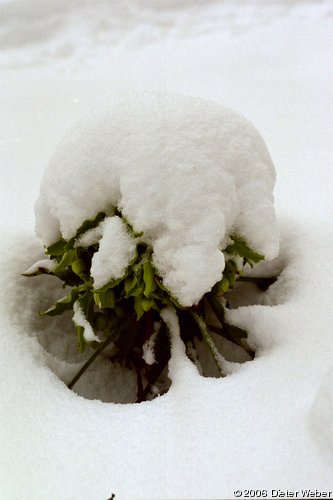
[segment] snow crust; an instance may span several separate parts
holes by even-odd
[[[62,237],[67,240],[73,237],[84,220],[93,218],[101,211],[109,212],[118,207],[137,233],[143,232],[143,240],[153,247],[153,260],[166,285],[185,307],[195,303],[220,280],[224,267],[224,258],[221,251],[227,244],[228,236],[234,231],[245,237],[249,245],[270,260],[278,253],[278,234],[273,205],[274,167],[264,143],[259,134],[250,123],[238,114],[211,101],[168,93],[136,93],[126,95],[111,103],[102,112],[93,113],[75,126],[70,134],[60,143],[45,172],[36,204],[36,233],[47,247]],[[118,218],[105,223],[99,252],[94,256],[92,270],[97,286],[106,283],[112,272],[118,277],[133,253],[132,245],[124,259],[125,246],[130,240],[113,232],[121,226]],[[108,249],[112,244],[113,252],[109,259]],[[121,247],[118,256],[116,248],[118,242]]]

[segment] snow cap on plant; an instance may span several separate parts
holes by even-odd
[[[212,101],[168,93],[132,93],[112,102],[107,108],[83,119],[59,145],[45,172],[36,204],[36,232],[47,248],[60,240],[69,241],[78,235],[78,229],[86,220],[93,220],[102,212],[106,218],[94,235],[99,248],[93,257],[92,274],[98,286],[114,278],[114,268],[125,269],[134,258],[132,237],[122,223],[111,220],[116,215],[120,215],[145,244],[152,248],[152,262],[165,286],[183,307],[196,304],[221,278],[226,264],[222,250],[228,246],[231,234],[241,235],[252,249],[272,260],[278,253],[278,234],[273,205],[274,168],[270,156],[262,139],[254,127],[240,115]],[[108,246],[113,265],[107,265],[106,255]]]

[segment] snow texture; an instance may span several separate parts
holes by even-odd
[[[134,240],[127,227],[120,217],[115,216],[107,218],[100,224],[102,235],[99,245],[98,251],[94,254],[91,265],[91,276],[93,277],[95,290],[102,287],[112,280],[116,280],[123,277],[126,269],[134,258],[136,254],[136,246]]]
[[[143,345],[143,350],[142,357],[146,364],[151,365],[155,363],[156,362],[155,355],[155,344],[157,335],[160,325],[155,322],[153,334],[147,339]],[[158,326],[156,329],[155,325],[157,324]]]
[[[333,238],[332,151],[332,1],[245,1],[240,2],[136,0],[132,2],[61,0],[54,2],[12,0],[0,2],[0,61],[1,83],[0,153],[1,176],[0,307],[0,497],[6,500],[83,499],[107,499],[115,492],[116,500],[161,499],[231,499],[236,489],[268,489],[268,499],[272,488],[299,492],[306,488],[332,491],[333,428],[332,257]],[[78,355],[71,317],[47,318],[38,315],[63,294],[60,282],[47,275],[28,279],[20,274],[45,254],[33,235],[34,205],[42,172],[56,146],[78,118],[96,103],[110,102],[119,89],[164,90],[213,99],[245,114],[262,131],[276,166],[275,206],[281,231],[279,257],[270,263],[259,264],[255,271],[263,275],[280,274],[277,282],[264,293],[248,288],[234,297],[229,320],[250,332],[250,344],[258,350],[254,361],[237,365],[225,379],[202,378],[189,363],[176,334],[170,373],[173,382],[167,395],[139,404],[114,404],[132,401],[137,381],[102,357],[91,366],[76,386],[77,395],[65,386],[82,366],[82,358]],[[174,315],[168,310],[164,320],[171,322]]]
[[[40,273],[41,272],[52,272],[56,266],[56,261],[54,260],[46,259],[42,259],[32,265],[26,270],[24,274],[30,276],[36,275]]]
[[[99,223],[96,227],[86,231],[76,238],[74,245],[75,248],[80,247],[86,248],[93,245],[98,244],[103,235],[103,225]]]
[[[221,278],[224,267],[224,258],[221,251],[227,244],[228,237],[233,231],[245,237],[249,245],[270,260],[278,253],[278,234],[273,205],[274,167],[263,141],[252,125],[242,117],[212,101],[166,93],[134,93],[115,100],[102,112],[94,114],[76,124],[71,133],[60,143],[45,172],[36,206],[36,233],[47,247],[62,237],[67,240],[73,237],[84,220],[95,218],[98,212],[110,212],[117,206],[138,233],[143,232],[143,240],[153,246],[153,261],[166,286],[182,305],[189,306],[197,302]],[[120,277],[133,254],[133,246],[123,233],[118,235],[114,232],[121,227],[118,219],[109,219],[105,223],[99,252],[93,257],[92,272],[97,287],[104,285],[110,277]],[[125,257],[126,245],[130,248]]]
[[[75,325],[82,327],[84,329],[83,334],[84,337],[87,342],[90,342],[95,341],[100,342],[100,340],[96,335],[93,330],[89,322],[88,322],[78,301],[76,301],[73,306],[74,313],[73,317],[73,321]]]

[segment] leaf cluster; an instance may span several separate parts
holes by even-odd
[[[97,227],[107,215],[102,211],[94,219],[85,221],[78,230],[75,236],[68,241],[61,239],[44,250],[53,263],[50,272],[41,267],[31,275],[46,273],[53,275],[62,281],[67,293],[41,314],[48,316],[54,316],[73,309],[77,303],[85,321],[75,324],[78,350],[82,353],[89,344],[95,351],[81,370],[68,386],[72,387],[97,356],[108,346],[113,345],[110,360],[122,363],[137,372],[138,402],[148,397],[152,387],[160,377],[170,357],[170,346],[166,327],[160,316],[161,309],[171,305],[176,309],[179,319],[182,338],[187,345],[191,344],[194,349],[197,341],[206,343],[218,365],[218,361],[211,333],[217,334],[242,347],[253,358],[254,353],[247,344],[247,332],[226,322],[224,306],[221,299],[234,285],[241,275],[243,267],[247,264],[252,267],[264,257],[249,248],[244,239],[237,235],[231,235],[230,243],[223,251],[226,263],[221,279],[208,294],[204,296],[198,304],[189,308],[182,307],[165,286],[153,262],[153,249],[143,241],[142,233],[137,234],[129,223],[122,217],[137,242],[136,255],[120,279],[111,281],[101,288],[95,288],[90,272],[93,255],[98,249],[98,242],[88,247],[80,246],[79,237],[89,230]],[[143,359],[143,346],[156,333],[154,348],[155,362],[149,366]],[[101,341],[99,342],[87,340],[84,329],[88,323]],[[207,325],[208,311],[212,311],[219,323],[219,327]],[[218,366],[222,376],[222,368]]]

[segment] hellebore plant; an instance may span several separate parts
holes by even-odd
[[[255,354],[247,342],[247,331],[227,323],[225,312],[228,304],[224,296],[232,288],[237,280],[251,280],[264,290],[275,280],[260,278],[242,278],[242,272],[245,265],[253,266],[265,257],[250,249],[243,238],[236,234],[231,235],[229,244],[223,251],[226,263],[221,279],[210,292],[205,294],[197,305],[183,307],[164,285],[152,260],[153,249],[144,242],[144,235],[136,233],[119,211],[118,213],[137,242],[135,257],[121,278],[111,281],[101,288],[95,289],[90,271],[93,256],[100,244],[96,243],[88,247],[80,246],[80,237],[89,230],[97,227],[106,217],[106,213],[99,213],[94,220],[87,220],[80,227],[74,237],[67,241],[61,239],[44,250],[50,261],[38,261],[23,275],[30,276],[50,274],[60,279],[69,292],[41,314],[48,316],[61,315],[64,311],[73,310],[78,349],[82,354],[88,345],[94,351],[67,387],[72,388],[91,364],[108,346],[112,346],[110,357],[111,362],[124,364],[128,368],[135,370],[137,378],[137,400],[142,401],[153,396],[154,388],[170,358],[170,343],[166,326],[159,313],[167,306],[173,306],[178,315],[181,337],[186,346],[188,356],[195,362],[200,364],[200,359],[195,347],[197,341],[205,343],[217,367],[220,376],[224,376],[220,355],[212,337],[212,332],[241,347],[253,359]],[[147,357],[147,346],[151,355]],[[212,322],[212,313],[216,318]]]

